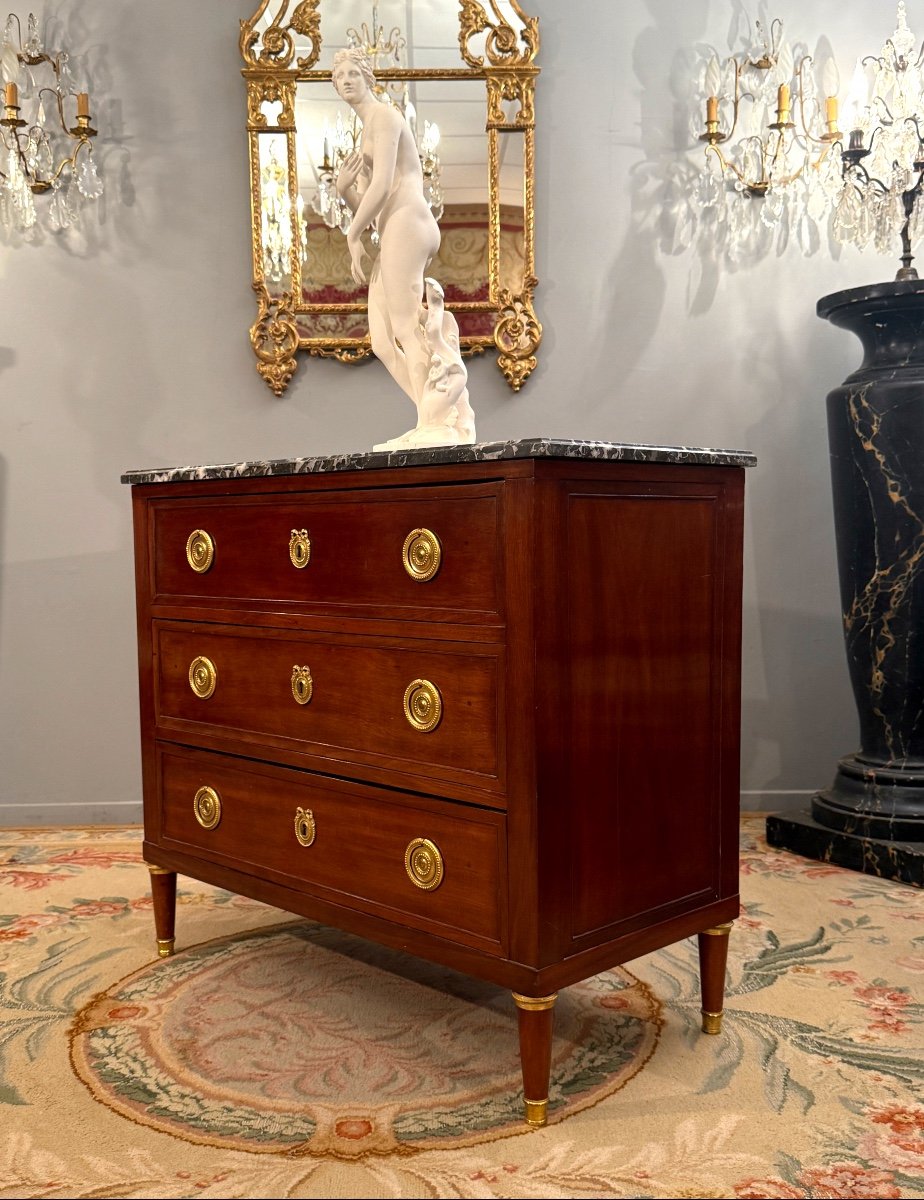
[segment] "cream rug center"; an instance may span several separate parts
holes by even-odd
[[[96,1099],[133,1120],[190,1140],[259,1152],[355,1156],[406,1152],[524,1133],[516,1011],[508,992],[314,924],[294,923],[207,943],[145,967],[112,986],[77,1013],[73,1027],[71,1062]],[[593,1104],[626,1084],[652,1055],[661,1029],[660,1008],[650,989],[622,968],[564,990],[558,1003],[549,1119],[560,1120]]]

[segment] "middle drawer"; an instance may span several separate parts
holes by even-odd
[[[433,792],[435,780],[444,794],[449,784],[495,795],[481,801],[503,807],[497,798],[504,792],[503,715],[503,649],[489,644],[403,643],[319,633],[293,635],[271,630],[165,622],[154,622],[155,707],[161,735],[195,736],[210,743],[234,742],[242,752],[265,758],[273,749],[304,757],[320,768]]]

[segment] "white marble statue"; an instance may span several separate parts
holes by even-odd
[[[422,170],[412,130],[398,108],[377,98],[370,57],[360,48],[338,51],[333,62],[333,84],[341,98],[349,104],[363,124],[360,148],[344,160],[337,178],[338,193],[354,213],[348,236],[353,279],[360,285],[368,283],[368,317],[373,351],[417,408],[417,425],[402,436],[376,446],[375,450],[470,444],[475,440],[474,414],[469,403],[466,368],[460,354],[458,326],[453,315],[444,308],[442,287],[424,274],[440,245],[440,230],[425,199]],[[373,224],[378,233],[379,253],[367,272],[367,257],[360,235]]]

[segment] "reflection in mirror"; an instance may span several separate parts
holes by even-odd
[[[280,296],[291,289],[291,258],[293,246],[293,212],[290,193],[287,140],[283,134],[274,133],[259,135],[259,158],[261,198],[261,228],[265,277],[268,289],[272,295]],[[304,202],[300,194],[296,202],[295,220],[303,231],[301,241],[304,248]]]
[[[358,120],[333,91],[330,72],[336,52],[360,44],[370,53],[383,98],[399,106],[415,133],[431,209],[440,223],[442,245],[428,272],[441,283],[468,352],[496,346],[503,375],[516,391],[535,367],[541,329],[533,313],[533,173],[535,57],[538,50],[538,22],[523,13],[518,0],[262,0],[256,15],[242,24],[241,45],[248,84],[254,200],[254,284],[261,311],[250,333],[264,379],[280,395],[295,369],[291,346],[353,362],[370,354],[365,290],[352,281],[346,237],[352,215],[336,194],[336,171],[362,135]]]

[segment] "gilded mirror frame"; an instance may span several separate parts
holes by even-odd
[[[297,217],[299,187],[296,145],[296,93],[299,82],[331,82],[331,71],[316,68],[322,49],[321,0],[268,0],[262,0],[252,18],[241,22],[240,47],[247,90],[254,290],[259,312],[249,333],[260,375],[275,395],[282,396],[296,371],[298,351],[353,364],[372,355],[370,337],[308,337],[301,334],[296,320],[300,314],[365,313],[366,304],[321,304],[304,302],[302,286],[302,226]],[[478,0],[458,0],[460,65],[422,69],[401,67],[376,71],[379,80],[479,80],[485,83],[485,124],[488,170],[488,300],[477,309],[491,314],[493,333],[461,337],[463,354],[479,354],[496,348],[499,368],[513,390],[518,392],[535,368],[543,331],[532,304],[538,282],[535,273],[535,93],[539,39],[538,19],[526,15],[518,0],[505,0],[523,26],[516,29],[504,16],[496,0],[485,0],[491,12]],[[263,240],[260,134],[278,134],[285,138],[291,235],[289,290],[274,294],[267,285]],[[523,135],[523,254],[522,289],[501,287],[500,137],[504,132]],[[475,52],[469,43],[484,33],[483,55]],[[268,117],[264,104],[279,110]],[[264,19],[274,5],[275,16]],[[298,53],[307,41],[307,54]]]

